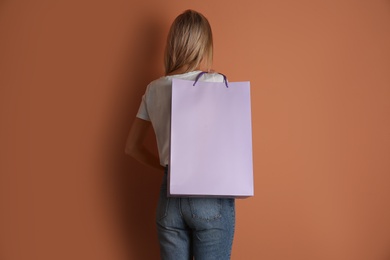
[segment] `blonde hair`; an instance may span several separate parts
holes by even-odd
[[[212,32],[208,19],[198,12],[191,10],[186,10],[176,18],[171,26],[167,39],[164,61],[165,67],[165,73],[168,74],[176,70],[186,67],[185,73],[191,71],[199,67],[202,62],[205,62],[208,69],[210,69],[213,56],[213,45]]]

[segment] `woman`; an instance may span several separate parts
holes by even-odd
[[[170,139],[171,94],[172,78],[195,80],[196,76],[203,70],[210,71],[213,54],[213,44],[211,28],[207,19],[201,14],[192,10],[187,10],[176,18],[171,26],[168,36],[165,52],[165,76],[153,81],[148,85],[137,114],[129,134],[126,146],[126,153],[142,163],[164,172],[157,211],[156,219],[161,255],[161,259],[177,260],[186,259],[208,259],[219,260],[230,259],[232,244],[234,235],[235,213],[235,199],[221,198],[205,198],[167,197],[167,175],[169,159]],[[159,157],[157,158],[143,146],[144,136],[151,125],[156,135]],[[206,81],[222,82],[224,77],[215,73],[204,74],[202,79]]]

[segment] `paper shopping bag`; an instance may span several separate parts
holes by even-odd
[[[201,196],[205,197],[212,196],[240,198],[254,196],[252,146],[250,82],[199,82],[185,80],[173,78],[172,83],[172,97],[170,155],[168,196]]]

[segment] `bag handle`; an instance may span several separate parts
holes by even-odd
[[[194,87],[198,81],[202,75],[203,75],[209,72],[207,72],[201,71],[203,72],[200,72],[197,76],[193,85]],[[224,80],[224,82],[227,88],[228,88],[228,83],[227,78],[224,74],[220,73],[217,73],[223,76]]]

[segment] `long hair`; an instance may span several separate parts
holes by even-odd
[[[164,59],[165,69],[165,73],[168,74],[176,70],[186,66],[186,72],[194,70],[203,62],[207,65],[208,69],[210,69],[213,56],[213,46],[212,31],[209,23],[206,17],[199,13],[193,10],[186,10],[176,18],[170,28],[167,40]]]

